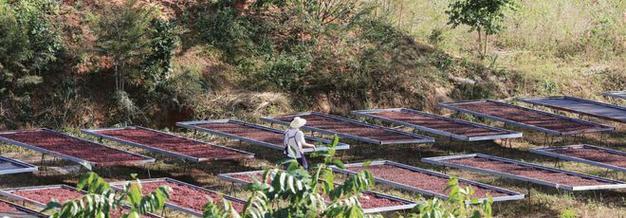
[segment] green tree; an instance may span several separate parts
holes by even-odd
[[[498,33],[503,29],[502,21],[505,16],[505,10],[510,9],[514,9],[514,0],[459,0],[450,4],[446,13],[449,17],[448,24],[455,28],[461,24],[469,26],[471,31],[476,31],[478,35],[478,40],[479,54],[481,58],[484,58],[487,52],[488,36]]]
[[[59,34],[50,19],[58,10],[58,2],[50,0],[28,0],[16,1],[0,0],[0,97],[0,122],[13,126],[17,124],[8,118],[13,117],[23,120],[32,120],[32,107],[31,96],[35,86],[44,82],[44,75],[49,73],[62,54],[63,48]],[[2,114],[3,110],[13,114]]]
[[[94,20],[94,29],[97,37],[96,46],[97,53],[105,60],[110,60],[115,82],[113,96],[116,107],[113,114],[121,115],[124,122],[131,122],[140,115],[144,115],[141,109],[150,106],[151,100],[157,101],[159,94],[156,90],[169,78],[171,71],[171,61],[177,42],[176,27],[174,22],[163,20],[158,17],[158,11],[152,6],[136,0],[129,0],[124,4],[107,3]]]
[[[48,203],[44,211],[57,211],[50,217],[55,218],[91,218],[95,217],[108,218],[114,213],[121,213],[121,217],[126,218],[138,218],[146,214],[155,212],[163,209],[165,203],[169,198],[169,192],[171,192],[171,187],[163,186],[146,195],[142,195],[141,185],[138,181],[126,184],[122,191],[117,192],[111,189],[110,185],[95,173],[91,172],[81,177],[77,187],[78,191],[86,191],[87,193],[80,198],[60,204],[54,200]]]
[[[149,91],[154,91],[156,87],[169,79],[172,68],[171,59],[178,40],[175,30],[176,26],[174,22],[167,21],[160,19],[152,19],[150,27],[150,40],[149,45],[150,51],[141,66],[141,70],[142,74],[138,75],[139,79],[144,83],[143,86]]]
[[[137,0],[128,0],[125,5],[110,4],[106,4],[99,17],[94,28],[97,35],[97,49],[100,54],[111,59],[113,71],[115,79],[115,91],[124,91],[127,80],[130,76],[139,72],[139,67],[144,61],[145,56],[150,52],[150,42],[149,33],[150,25],[156,14],[156,10],[152,7],[140,4]]]

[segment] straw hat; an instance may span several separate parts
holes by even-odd
[[[291,123],[290,122],[290,127],[296,129],[301,127],[305,125],[307,121],[306,120],[299,117],[295,117]]]

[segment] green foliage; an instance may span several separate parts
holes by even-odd
[[[310,76],[311,58],[305,55],[302,57],[296,54],[282,54],[267,60],[265,67],[257,75],[261,81],[268,81],[272,87],[276,87],[280,90],[287,90],[296,93],[304,93],[307,91],[307,87],[302,85],[306,82],[305,81],[310,79],[311,75]]]
[[[177,27],[175,22],[164,20],[158,17],[158,12],[154,7],[136,0],[129,0],[124,4],[105,4],[105,6],[92,22],[97,38],[96,45],[98,53],[102,59],[110,59],[115,80],[113,100],[115,106],[111,115],[119,122],[131,122],[144,121],[147,119],[137,119],[144,117],[143,108],[159,108],[169,92],[168,82],[171,78],[173,53],[178,43]]]
[[[223,61],[235,65],[245,78],[244,83],[254,85],[246,88],[253,90],[258,89],[287,92],[301,96],[310,96],[327,92],[341,91],[347,86],[345,94],[354,95],[352,101],[363,101],[366,88],[361,86],[355,94],[356,87],[364,83],[351,80],[359,77],[348,72],[359,64],[347,59],[355,49],[343,47],[351,42],[343,41],[339,47],[334,41],[356,29],[358,24],[368,14],[368,8],[357,1],[321,1],[296,0],[292,1],[256,1],[253,13],[242,15],[232,8],[222,6],[227,4],[217,4],[215,12],[202,15],[196,24],[196,28],[202,33],[203,39],[213,46],[223,51]],[[303,99],[296,103],[311,103],[311,98]]]
[[[197,103],[198,95],[210,89],[206,83],[200,79],[196,73],[186,71],[171,77],[160,85],[156,91],[155,95],[156,101],[159,104],[161,108],[171,109],[180,111],[185,108],[193,107]]]
[[[143,74],[139,74],[137,80],[141,80],[143,88],[150,92],[155,90],[156,87],[169,79],[172,71],[172,65],[171,60],[173,56],[173,52],[176,46],[178,39],[175,31],[176,27],[174,22],[157,19],[152,19],[150,27],[150,34],[151,34],[149,46],[151,50],[141,66]]]
[[[611,57],[613,55],[624,53],[626,50],[626,44],[622,42],[621,44],[618,35],[626,33],[626,27],[619,28],[618,21],[604,14],[602,14],[594,21],[595,25],[590,29],[587,32],[588,37],[582,38],[580,43],[586,46],[591,48],[587,50],[592,50],[600,55],[604,59]],[[622,30],[620,34],[620,28]]]
[[[0,41],[0,69],[5,77],[5,82],[8,79],[20,79],[24,76],[32,76],[48,69],[57,58],[62,49],[60,39],[51,20],[49,20],[49,16],[55,13],[58,9],[58,3],[54,1],[28,0],[20,1],[12,1],[2,0],[0,3]]]
[[[473,45],[473,34],[465,31],[470,28],[449,28],[447,11],[449,3],[457,1],[391,0],[362,1],[258,0],[247,10],[241,12],[233,5],[244,1],[234,0],[213,0],[175,6],[158,1],[137,1],[132,11],[152,10],[149,5],[163,6],[163,15],[157,9],[150,20],[141,16],[126,16],[129,4],[100,1],[88,4],[65,1],[3,0],[1,6],[0,41],[0,128],[16,129],[31,126],[61,127],[66,126],[112,125],[127,122],[152,126],[169,125],[176,119],[232,116],[255,117],[275,109],[256,108],[271,96],[280,96],[280,112],[296,109],[322,109],[340,113],[363,107],[399,107],[408,106],[430,110],[438,99],[450,97],[457,99],[572,92],[583,96],[623,87],[624,22],[623,13],[625,6],[618,1],[519,1],[515,11],[505,9],[500,23],[501,31],[488,39],[497,48],[498,63],[486,68],[475,68],[462,63]],[[125,59],[125,70],[118,70],[123,76],[125,92],[113,92],[114,54],[101,48],[124,52],[111,44],[130,45],[132,57]],[[477,84],[460,84],[456,78],[474,80]],[[369,6],[379,3],[380,7],[370,14]],[[177,35],[184,36],[185,40],[178,43]],[[129,26],[123,31],[116,31],[121,26]],[[133,29],[143,33],[134,35]],[[434,47],[421,42],[430,42]]]
[[[150,47],[149,30],[151,22],[155,16],[155,9],[144,5],[140,5],[137,0],[128,0],[125,4],[121,5],[109,4],[103,9],[94,28],[97,35],[97,47],[100,54],[111,58],[115,79],[115,91],[123,91],[128,79],[134,75],[139,74],[141,64],[146,56],[150,51]]]
[[[253,6],[258,9],[262,9],[270,6],[274,6],[283,9],[294,9],[298,16],[300,16],[306,21],[315,27],[324,27],[330,24],[345,24],[364,14],[369,13],[369,10],[362,10],[363,4],[361,1],[355,0],[339,0],[341,1],[333,0],[257,0]]]
[[[235,218],[240,217],[240,216],[237,211],[233,208],[231,203],[228,201],[223,199],[223,200],[222,204],[225,205],[221,208],[215,204],[209,203],[206,204],[203,210],[203,217],[206,218]]]
[[[408,34],[399,30],[383,20],[371,15],[371,4],[353,1],[299,1],[258,1],[252,12],[240,15],[233,8],[216,6],[217,11],[201,17],[196,25],[205,40],[223,52],[223,61],[236,66],[237,71],[242,74],[242,87],[251,90],[262,90],[287,93],[296,97],[294,103],[299,107],[314,106],[317,100],[323,99],[336,108],[348,109],[366,107],[368,103],[387,103],[408,104],[422,106],[423,98],[433,81],[439,81],[444,72],[429,67],[431,61],[438,58],[423,57],[433,49],[422,47]],[[399,96],[412,96],[407,98]]]
[[[369,189],[373,183],[373,177],[367,170],[351,176],[341,185],[335,184],[334,175],[329,164],[333,164],[337,167],[343,166],[340,160],[334,158],[335,151],[334,149],[340,140],[336,136],[327,151],[318,151],[314,156],[323,157],[324,162],[318,164],[313,168],[311,173],[302,168],[293,159],[285,162],[287,166],[286,170],[274,169],[266,170],[263,177],[263,182],[258,182],[249,186],[248,189],[253,192],[241,214],[230,215],[234,217],[252,217],[256,218],[269,217],[365,217],[363,211],[358,201],[358,197],[362,191]],[[210,202],[205,206],[204,217],[226,217],[226,211],[231,211],[227,205],[222,209]]]
[[[446,11],[449,17],[449,24],[455,27],[462,24],[470,27],[470,31],[484,31],[488,36],[499,32],[503,28],[502,23],[505,15],[504,10],[513,6],[513,0],[460,0],[450,4],[448,12]]]
[[[44,76],[49,76],[56,71],[48,72],[55,68],[56,62],[62,54],[63,48],[61,39],[50,17],[58,11],[58,2],[50,0],[28,0],[16,1],[0,0],[0,96],[4,96],[0,100],[0,111],[7,110],[12,114],[0,116],[0,123],[13,124],[13,120],[8,120],[9,117],[18,118],[15,120],[28,120],[33,118],[33,112],[31,100],[34,88],[44,82]]]
[[[480,53],[482,58],[486,55],[487,49],[487,36],[495,34],[501,31],[503,27],[502,22],[504,18],[506,9],[513,8],[513,0],[458,0],[458,1],[451,3],[446,13],[449,17],[449,23],[454,28],[461,24],[469,26],[471,31],[476,31],[479,36]]]
[[[577,218],[578,216],[575,210],[571,208],[568,208],[560,212],[559,218]]]
[[[444,40],[443,33],[444,33],[443,30],[439,29],[433,29],[431,33],[428,36],[428,40],[429,44],[436,46],[440,45]]]
[[[330,24],[349,24],[360,16],[369,12],[369,10],[363,10],[362,2],[358,0],[344,0],[340,1],[334,0],[292,0],[293,4],[298,5],[297,9],[303,12],[299,15],[305,16],[305,20],[322,27],[327,26]]]
[[[195,25],[204,40],[210,44],[224,51],[226,59],[227,58],[231,60],[228,62],[238,62],[243,61],[238,55],[246,53],[250,53],[254,54],[253,50],[255,46],[255,42],[259,42],[254,32],[256,28],[250,20],[238,16],[235,10],[229,7],[225,8],[220,8],[215,12],[208,14],[202,13]]]
[[[268,217],[365,217],[363,210],[358,200],[361,193],[369,189],[374,183],[373,175],[369,171],[365,170],[350,176],[341,184],[336,184],[334,174],[330,165],[334,167],[343,168],[343,163],[339,160],[334,158],[335,152],[334,148],[340,140],[336,136],[328,151],[319,151],[314,153],[314,157],[322,157],[323,162],[318,164],[309,172],[302,168],[293,159],[286,162],[286,170],[276,169],[265,170],[263,180],[247,186],[253,193],[241,214],[234,212],[230,206],[226,205],[222,208],[210,202],[205,206],[204,217],[251,217],[255,218]],[[430,218],[464,218],[468,217],[477,218],[483,217],[488,218],[492,217],[492,198],[480,202],[471,196],[475,193],[469,186],[464,188],[460,186],[457,178],[451,178],[446,189],[449,193],[448,199],[444,201],[434,198],[417,207],[418,213],[409,215],[409,217]]]
[[[124,203],[130,206],[130,211],[127,217],[139,217],[144,214],[155,212],[161,210],[165,206],[165,202],[170,198],[168,193],[171,191],[171,187],[163,186],[159,187],[155,190],[147,195],[142,195],[142,189],[141,185],[139,181],[135,182],[126,184],[123,191],[121,195],[126,197]]]
[[[170,188],[163,186],[144,196],[141,191],[141,185],[139,181],[126,184],[121,192],[115,192],[106,181],[93,172],[91,172],[82,176],[77,185],[77,191],[83,191],[87,192],[81,198],[69,201],[62,204],[54,200],[48,203],[44,211],[57,211],[50,217],[55,218],[82,218],[80,217],[89,218],[98,217],[107,218],[114,214],[119,214],[124,218],[138,218],[146,214],[155,212],[162,209],[165,205],[165,203],[169,197]]]
[[[459,184],[457,178],[451,178],[448,183],[448,187],[445,189],[449,192],[448,199],[444,201],[436,198],[427,201],[423,204],[418,206],[419,212],[418,214],[413,214],[409,217],[430,218],[478,218],[483,217],[488,218],[492,217],[492,206],[493,201],[490,196],[488,200],[480,202],[476,199],[471,197],[475,192],[469,187],[462,188]]]
[[[114,91],[113,98],[114,102],[116,103],[114,108],[117,110],[111,112],[120,115],[124,117],[115,120],[121,120],[125,123],[131,123],[139,117],[143,115],[141,110],[139,108],[131,98],[127,92],[122,90]]]

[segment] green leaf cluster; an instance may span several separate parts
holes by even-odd
[[[476,31],[478,34],[479,49],[481,57],[483,59],[487,52],[487,44],[488,36],[498,33],[504,28],[502,24],[507,9],[515,9],[514,0],[459,0],[450,4],[448,9],[445,13],[449,16],[448,24],[455,28],[460,25],[466,25],[470,27],[470,31]]]
[[[367,190],[374,184],[372,175],[366,171],[350,176],[341,184],[337,184],[331,167],[344,167],[340,160],[334,158],[336,145],[340,142],[336,136],[326,151],[319,151],[313,156],[323,157],[323,162],[316,165],[310,172],[300,167],[297,162],[290,160],[285,162],[286,169],[274,169],[266,170],[263,177],[263,182],[257,182],[247,187],[253,193],[248,200],[243,212],[233,215],[232,209],[223,209],[210,202],[205,206],[205,217],[225,217],[227,212],[231,212],[230,216],[255,218],[270,217],[352,217],[356,218],[365,216],[358,200],[360,193]]]
[[[172,90],[168,82],[171,78],[173,53],[178,43],[178,32],[175,20],[166,20],[158,16],[159,12],[155,7],[138,0],[128,0],[123,4],[104,4],[103,9],[92,16],[91,25],[96,36],[95,52],[102,60],[109,60],[111,64],[110,68],[114,76],[114,91],[112,100],[117,107],[114,107],[111,113],[113,117],[118,117],[118,122],[136,122],[145,118],[144,109],[157,106],[166,98],[167,102],[176,101],[167,98]]]
[[[461,187],[459,184],[458,179],[453,177],[449,181],[446,190],[449,192],[447,200],[441,200],[437,198],[433,198],[418,206],[418,214],[412,214],[408,217],[423,218],[479,218],[483,217],[487,218],[491,218],[493,213],[491,205],[492,205],[493,201],[491,197],[483,201],[473,198],[474,192],[470,187]]]
[[[21,119],[32,119],[33,113],[31,98],[33,94],[33,89],[44,82],[44,78],[56,71],[57,60],[63,55],[63,43],[52,18],[58,11],[59,2],[52,0],[22,0],[18,1],[0,0],[0,97],[0,110],[10,110],[12,116]],[[0,116],[0,122],[11,124],[13,123],[4,116]]]
[[[505,14],[504,15],[506,9],[510,9],[514,7],[513,0],[460,0],[450,4],[449,9],[445,12],[449,15],[449,20],[448,24],[452,25],[452,27],[456,27],[461,24],[469,26],[471,31],[484,31],[488,36],[499,32],[503,28],[502,24]]]
[[[105,218],[114,217],[131,218],[139,218],[143,215],[159,211],[163,209],[171,191],[171,188],[163,186],[146,195],[142,195],[142,188],[139,180],[124,185],[124,188],[120,191],[114,191],[107,182],[95,173],[91,172],[81,177],[77,186],[77,191],[82,191],[86,193],[80,198],[62,203],[58,202],[54,200],[48,203],[44,211],[53,211],[52,218]]]

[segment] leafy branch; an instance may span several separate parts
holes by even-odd
[[[488,36],[499,33],[504,27],[502,24],[507,9],[515,9],[514,0],[459,0],[450,4],[446,13],[449,17],[448,24],[455,28],[461,24],[469,26],[471,31],[476,31],[478,35],[478,42],[479,52],[481,59],[485,57],[487,50]]]
[[[317,151],[311,156],[316,157],[323,157],[323,162],[317,164],[311,169],[312,173],[302,168],[293,160],[285,161],[286,169],[269,169],[264,172],[263,180],[248,186],[248,190],[253,192],[241,214],[230,216],[255,218],[268,217],[365,217],[364,212],[358,200],[361,192],[369,189],[373,183],[373,176],[366,171],[351,176],[342,184],[336,184],[331,165],[343,168],[343,164],[340,160],[335,158],[335,149],[339,142],[339,138],[335,136],[331,143],[327,145],[328,149],[324,151]],[[210,202],[205,207],[205,217],[225,217],[228,211],[234,211],[224,204],[224,210]]]
[[[106,181],[95,173],[91,172],[81,177],[76,189],[77,191],[86,192],[82,197],[74,200],[68,201],[62,204],[54,200],[48,203],[44,211],[57,211],[49,217],[56,218],[67,218],[71,217],[84,218],[98,217],[105,218],[109,218],[114,213],[121,213],[123,218],[139,218],[143,215],[155,212],[163,209],[171,191],[171,188],[163,186],[144,196],[141,190],[142,188],[139,180],[124,185],[123,191],[115,192]],[[133,178],[137,176],[132,175]]]

